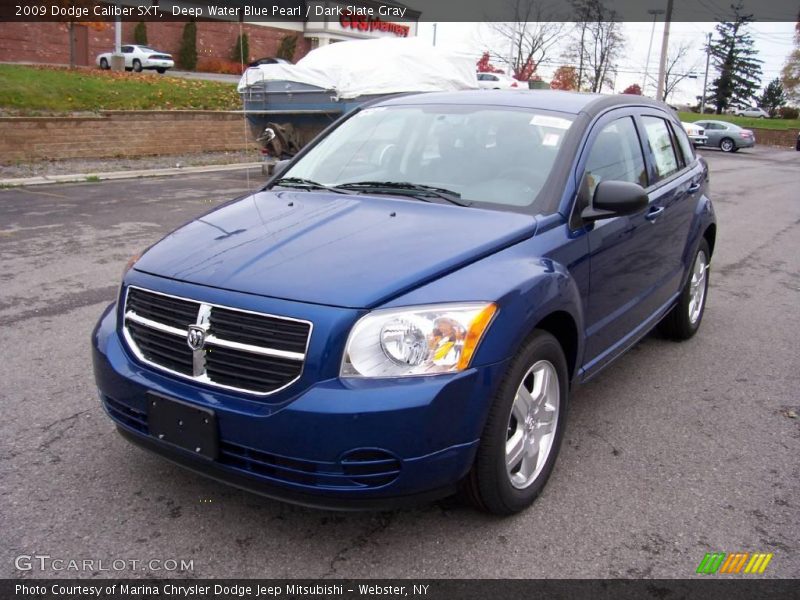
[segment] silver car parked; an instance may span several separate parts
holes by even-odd
[[[707,146],[714,147],[718,147],[725,152],[735,152],[742,148],[749,148],[755,146],[755,136],[753,131],[738,126],[732,123],[716,120],[703,120],[694,122],[696,126],[704,127],[706,136],[708,137]]]

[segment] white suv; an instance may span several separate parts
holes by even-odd
[[[125,45],[120,48],[124,57],[126,70],[132,70],[136,72],[140,72],[145,69],[153,69],[162,75],[166,70],[174,67],[174,61],[172,55],[162,52],[156,50],[146,46],[136,45]],[[110,69],[111,63],[112,52],[108,52],[97,55],[96,64],[102,69]]]

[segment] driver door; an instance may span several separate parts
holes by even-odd
[[[602,220],[584,226],[589,243],[590,261],[590,289],[584,310],[586,331],[585,366],[587,376],[598,370],[626,347],[625,342],[647,318],[647,303],[644,298],[658,280],[659,249],[654,247],[653,222],[648,219],[648,208],[639,213]],[[591,134],[588,154],[583,166],[577,203],[578,215],[583,208],[590,205],[595,188],[602,181],[622,181],[636,183],[646,188],[648,184],[648,176],[637,122],[631,111],[616,111],[599,122]]]

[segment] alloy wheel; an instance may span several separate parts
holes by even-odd
[[[530,367],[519,384],[512,406],[508,424],[505,451],[506,468],[510,483],[517,489],[525,489],[535,481],[544,467],[552,449],[558,421],[560,404],[560,393],[558,376],[555,367],[549,361],[540,360]]]

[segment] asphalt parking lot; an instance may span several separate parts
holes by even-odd
[[[766,577],[796,577],[800,571],[800,351],[800,152],[759,148],[733,155],[707,150],[719,225],[709,301],[701,331],[693,340],[679,345],[651,335],[592,383],[575,392],[559,463],[543,495],[529,511],[509,519],[492,518],[448,502],[395,512],[335,513],[295,507],[258,497],[197,476],[129,445],[116,432],[97,400],[91,371],[89,333],[105,305],[114,299],[122,267],[130,256],[181,223],[248,189],[245,171],[151,179],[0,190],[0,533],[1,577],[105,576],[274,577],[690,577],[706,552],[773,552]],[[193,560],[192,572],[16,570],[15,557],[34,553],[67,560]]]

